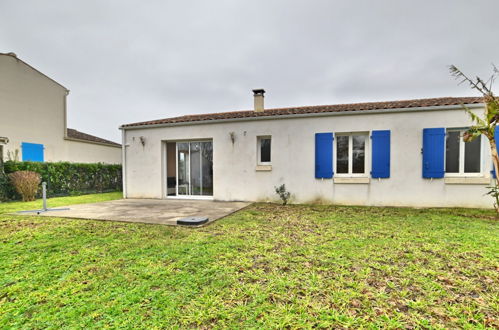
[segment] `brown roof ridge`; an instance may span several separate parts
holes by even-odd
[[[107,145],[117,147],[121,147],[121,144],[108,140],[95,136],[85,133],[79,131],[75,129],[69,128],[67,128],[67,138],[71,140],[78,140],[80,141]]]
[[[293,106],[273,108],[268,108],[263,111],[278,110],[276,111],[294,109],[298,110],[303,109],[307,109],[321,107],[336,107],[345,106],[364,105],[368,105],[384,103],[393,103],[421,101],[440,100],[444,100],[454,99],[458,100],[467,99],[478,99],[483,100],[483,97],[437,97],[433,98],[413,99],[406,99],[387,101],[376,101],[362,102],[348,103],[326,104],[320,105],[298,106]],[[222,114],[244,112],[254,112],[254,110],[235,110],[233,111],[226,111],[213,113],[199,114],[192,114],[180,116],[179,117],[197,116],[202,115]],[[171,117],[174,118],[179,118],[177,117]]]
[[[266,109],[262,112],[256,112],[253,110],[242,110],[223,112],[199,114],[192,114],[174,117],[127,124],[122,125],[121,127],[143,126],[178,123],[230,119],[277,116],[282,115],[292,115],[314,113],[352,112],[357,111],[395,109],[414,108],[468,104],[474,104],[483,103],[483,97],[439,97],[435,98],[413,99],[404,100],[384,101],[322,105],[272,108]]]

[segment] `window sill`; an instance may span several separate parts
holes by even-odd
[[[272,171],[272,165],[257,165],[255,169],[257,171]]]
[[[480,185],[490,184],[491,180],[491,178],[485,177],[448,177],[444,178],[444,183],[447,184],[467,184],[471,185],[475,184]]]
[[[366,177],[334,177],[333,180],[334,183],[341,184],[369,184],[370,182],[370,178]]]

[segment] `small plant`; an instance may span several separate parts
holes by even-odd
[[[496,183],[494,186],[490,186],[486,187],[490,190],[485,194],[494,198],[494,207],[497,213],[498,212],[499,214],[499,187]]]
[[[31,201],[35,200],[35,197],[38,190],[38,187],[41,181],[41,177],[38,173],[30,171],[17,171],[10,174],[9,173],[9,177],[11,181],[17,192],[21,195],[24,202]]]
[[[286,205],[288,202],[290,198],[291,194],[286,189],[285,184],[282,184],[282,185],[278,187],[274,187],[275,189],[276,195],[277,193],[282,201],[283,205]]]
[[[16,149],[12,152],[13,151],[7,151],[7,159],[10,161],[18,162],[20,157],[19,156],[19,151],[20,150]]]

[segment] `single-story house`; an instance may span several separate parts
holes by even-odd
[[[3,160],[36,161],[64,161],[86,163],[96,163],[121,164],[121,144],[75,130],[67,127],[67,97],[70,91],[65,87],[20,59],[13,53],[0,53],[0,164]]]
[[[483,99],[478,97],[449,97],[396,101],[265,109],[263,103],[265,90],[254,90],[254,110],[191,115],[122,125],[124,196],[128,198],[173,198],[210,199],[226,201],[266,201],[278,199],[273,187],[285,184],[295,203],[324,202],[338,204],[423,207],[492,207],[492,199],[485,194],[492,181],[492,165],[488,140],[483,137],[464,144],[462,137],[463,131],[472,124],[469,116],[463,108],[463,104],[478,114],[484,111]]]

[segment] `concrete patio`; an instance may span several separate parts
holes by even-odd
[[[191,200],[171,199],[165,200],[143,199],[124,199],[112,201],[86,204],[71,205],[65,206],[71,210],[57,211],[49,211],[39,214],[42,216],[72,218],[132,222],[172,225],[176,225],[178,219],[189,217],[209,217],[208,223],[212,222],[228,215],[245,207],[251,203],[243,202],[222,202],[202,200]]]

